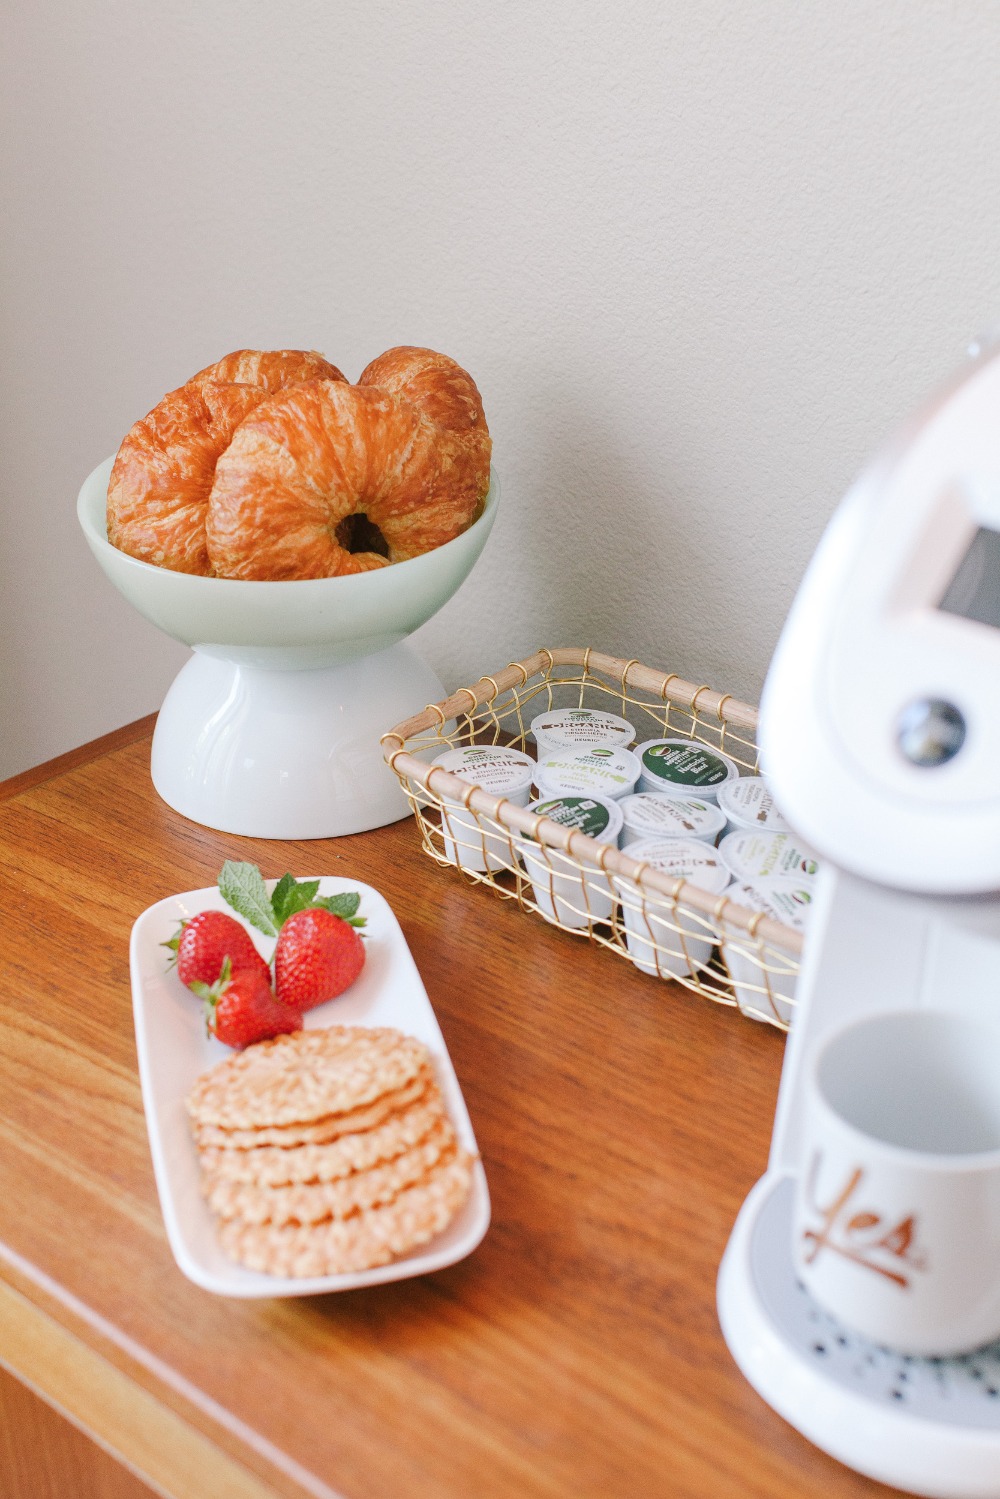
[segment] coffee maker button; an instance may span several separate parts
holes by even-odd
[[[918,699],[905,707],[900,714],[897,725],[897,744],[904,757],[914,765],[923,768],[931,768],[947,763],[960,751],[966,737],[966,724],[963,715],[953,704],[941,699]]]

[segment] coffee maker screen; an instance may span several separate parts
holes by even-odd
[[[941,610],[1000,629],[1000,532],[980,527],[949,585],[939,605]]]

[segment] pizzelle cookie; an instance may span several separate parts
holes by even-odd
[[[432,1059],[424,1044],[391,1028],[340,1027],[300,1032],[257,1043],[198,1079],[186,1102],[203,1172],[203,1193],[219,1220],[220,1243],[227,1254],[246,1267],[279,1276],[327,1276],[375,1268],[424,1244],[447,1226],[470,1194],[475,1157],[460,1147],[434,1074]]]
[[[315,1224],[327,1219],[344,1219],[359,1211],[393,1201],[402,1190],[426,1178],[432,1169],[457,1157],[457,1145],[451,1123],[441,1119],[425,1140],[389,1161],[329,1182],[268,1186],[219,1180],[206,1184],[206,1198],[212,1210],[225,1220],[240,1218],[247,1224]]]
[[[468,1196],[474,1160],[467,1152],[460,1151],[454,1160],[433,1170],[423,1181],[402,1190],[390,1203],[364,1210],[345,1220],[332,1219],[318,1224],[298,1225],[248,1224],[236,1218],[220,1224],[220,1241],[226,1253],[253,1270],[286,1277],[315,1277],[356,1272],[382,1265],[424,1244],[447,1226]]]
[[[264,1144],[251,1148],[206,1147],[199,1152],[202,1169],[211,1186],[223,1181],[268,1187],[329,1182],[389,1161],[421,1142],[445,1114],[445,1105],[436,1086],[429,1084],[415,1100],[384,1111],[374,1104],[366,1111],[358,1111],[358,1116],[368,1113],[373,1124],[355,1123],[355,1129],[327,1142],[315,1144],[303,1143],[296,1148]]]
[[[280,1036],[252,1045],[197,1080],[187,1099],[188,1112],[198,1124],[230,1129],[268,1127],[307,1123],[363,1106],[412,1081],[429,1063],[429,1054],[423,1043],[392,1029],[337,1026]]]
[[[430,1068],[425,1068],[405,1087],[391,1091],[367,1105],[344,1113],[329,1115],[311,1122],[243,1129],[223,1129],[218,1126],[193,1124],[193,1133],[199,1149],[208,1148],[251,1150],[263,1147],[274,1147],[282,1150],[310,1144],[320,1145],[332,1142],[345,1135],[367,1130],[387,1120],[407,1106],[425,1097],[434,1085]]]

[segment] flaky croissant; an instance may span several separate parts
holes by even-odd
[[[133,426],[119,448],[109,482],[107,510],[108,539],[119,549],[139,559],[172,570],[201,574],[212,572],[206,545],[205,521],[216,465],[241,422],[269,395],[294,382],[320,377],[347,383],[341,372],[318,353],[288,350],[263,352],[242,349],[198,373],[187,384],[167,394],[147,416]]]
[[[387,351],[366,368],[356,386],[319,355],[284,350],[272,355],[240,350],[202,371],[131,429],[114,464],[108,498],[108,539],[131,555],[179,570],[247,580],[318,578],[359,572],[420,555],[454,538],[476,518],[488,489],[491,444],[479,393],[470,376],[453,359],[426,349],[403,347]]]

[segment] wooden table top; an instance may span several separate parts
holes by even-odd
[[[651,977],[436,867],[420,852],[412,821],[344,839],[288,843],[223,836],[184,820],[159,800],[149,780],[150,719],[0,786],[0,845],[4,900],[0,1029],[0,1359],[168,1493],[222,1499],[345,1499],[633,1496],[872,1496],[891,1493],[823,1456],[769,1410],[737,1372],[718,1330],[715,1273],[739,1205],[765,1166],[782,1052],[781,1035]],[[168,894],[214,883],[226,857],[256,861],[266,875],[344,874],[380,888],[395,910],[438,1015],[475,1127],[493,1199],[492,1228],[471,1258],[437,1274],[368,1290],[306,1299],[227,1300],[199,1290],[176,1269],[165,1238],[149,1156],[135,1056],[128,968],[129,929],[140,911]]]

